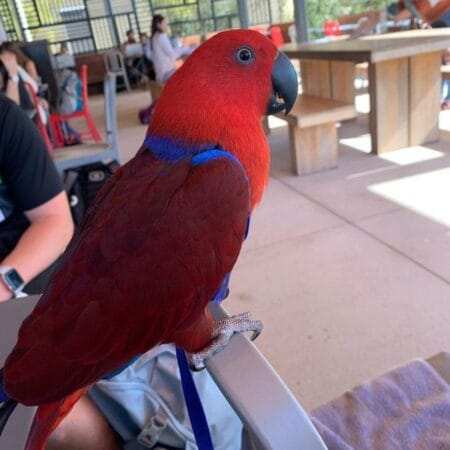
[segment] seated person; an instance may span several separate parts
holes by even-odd
[[[17,60],[14,55],[9,52],[1,52],[2,46],[0,46],[0,92],[2,93],[18,105],[31,116],[34,114],[34,108],[29,94],[23,81],[19,76]]]
[[[60,179],[36,128],[23,111],[12,101],[0,93],[0,275],[0,303],[20,294],[23,286],[14,291],[14,285],[8,284],[4,274],[12,271],[13,278],[24,281],[26,291],[33,294],[41,293],[48,282],[49,272],[45,272],[63,252],[73,233],[73,225],[66,194],[63,189]]]
[[[360,14],[341,17],[338,20],[341,25],[358,23],[358,26],[351,35],[354,38],[371,33],[381,21],[388,19],[398,22],[405,20],[414,19],[423,27],[450,26],[450,0],[404,0],[389,4],[385,10],[369,11]]]
[[[140,32],[139,35],[139,41],[144,47],[148,42],[149,38],[146,32]]]
[[[33,61],[24,55],[17,44],[10,42],[4,42],[0,47],[0,59],[6,72],[3,77],[4,78],[2,83],[7,96],[28,111],[30,110],[34,111],[34,107],[31,103],[31,98],[27,98],[24,88],[31,89],[37,97],[40,91],[40,79],[37,73],[35,65]],[[38,111],[43,124],[47,123],[48,115],[48,104],[45,99],[40,99]]]
[[[126,37],[127,39],[124,45],[132,44],[136,44],[137,43],[134,32],[133,30],[128,30],[126,33]]]
[[[153,62],[157,82],[164,83],[176,70],[176,64],[177,60],[190,55],[194,49],[194,46],[190,47],[181,46],[179,47],[174,47],[168,35],[169,29],[169,25],[166,19],[161,15],[158,14],[153,16],[150,43],[149,54],[145,55]]]

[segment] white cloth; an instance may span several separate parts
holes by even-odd
[[[173,73],[176,69],[176,60],[184,56],[188,56],[192,53],[193,49],[189,47],[184,47],[174,48],[171,43],[167,33],[157,33],[151,40],[151,42],[147,49],[146,57],[153,61],[157,82],[163,82],[168,78],[167,75]]]

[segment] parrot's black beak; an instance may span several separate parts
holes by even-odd
[[[279,52],[275,60],[272,72],[272,90],[267,109],[267,115],[279,113],[284,110],[287,115],[294,105],[296,101],[298,93],[298,80],[296,72],[293,65],[287,56],[283,53]]]

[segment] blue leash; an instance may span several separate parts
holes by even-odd
[[[177,347],[176,352],[177,359],[180,371],[182,385],[189,416],[196,441],[199,450],[214,450],[207,420],[199,395],[197,391],[189,365],[184,350]]]
[[[176,350],[177,359],[180,371],[182,386],[186,404],[196,442],[199,450],[214,450],[208,424],[204,410],[194,382],[184,350],[177,347]],[[227,274],[221,284],[212,301],[216,303],[221,303],[228,296],[229,292],[228,286],[231,274]],[[246,234],[248,233],[248,221]]]

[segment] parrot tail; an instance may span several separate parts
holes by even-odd
[[[48,439],[82,396],[83,396],[88,389],[84,388],[74,392],[74,393],[57,402],[52,403],[39,406],[34,418],[28,437],[26,445],[24,450],[45,450]]]
[[[10,417],[14,411],[18,403],[14,400],[9,398],[3,387],[3,369],[0,369],[0,435],[1,435]]]

